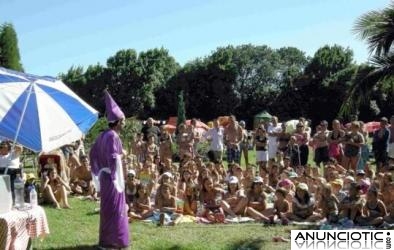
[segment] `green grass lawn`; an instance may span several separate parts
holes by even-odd
[[[295,228],[290,226],[286,227],[280,226],[276,226],[266,227],[261,224],[254,223],[246,224],[227,224],[205,225],[194,223],[187,223],[178,225],[174,227],[159,227],[154,224],[142,222],[134,222],[130,224],[130,232],[132,239],[132,249],[210,249],[290,249],[290,243],[276,243],[272,242],[272,236],[289,236],[288,230]],[[93,211],[98,207],[98,203],[90,201],[83,201],[77,198],[70,198],[71,210],[57,210],[48,206],[45,209],[49,224],[50,234],[42,241],[38,239],[33,240],[33,249],[93,249],[98,241],[98,235],[99,215]]]

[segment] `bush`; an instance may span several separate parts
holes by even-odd
[[[126,124],[120,136],[122,140],[124,149],[129,150],[130,148],[130,143],[133,139],[136,133],[140,131],[142,127],[141,122],[134,117],[129,117],[131,118],[126,118]],[[98,119],[98,120],[88,133],[85,138],[85,146],[88,150],[90,148],[91,144],[93,144],[99,134],[108,128],[108,124],[107,119],[103,117]]]

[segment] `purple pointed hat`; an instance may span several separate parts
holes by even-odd
[[[107,90],[105,90],[105,99],[106,111],[106,115],[108,122],[114,122],[123,118],[125,118],[125,115],[117,104],[113,99]]]

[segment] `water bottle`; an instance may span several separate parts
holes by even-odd
[[[30,191],[29,198],[30,196],[30,203],[32,207],[34,207],[38,205],[38,198],[37,193],[35,189],[34,185],[33,185]]]
[[[18,208],[23,208],[24,206],[24,184],[23,180],[20,176],[18,173],[14,181],[14,185],[15,203],[15,207]]]

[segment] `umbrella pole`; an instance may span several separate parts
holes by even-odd
[[[31,83],[28,90],[28,94],[23,107],[20,120],[18,124],[16,132],[11,149],[11,153],[13,152],[16,144],[16,141],[18,137],[22,123],[26,111],[27,105],[28,104],[32,91],[32,90],[34,83]],[[8,165],[5,170],[5,174],[7,174],[8,170]]]

